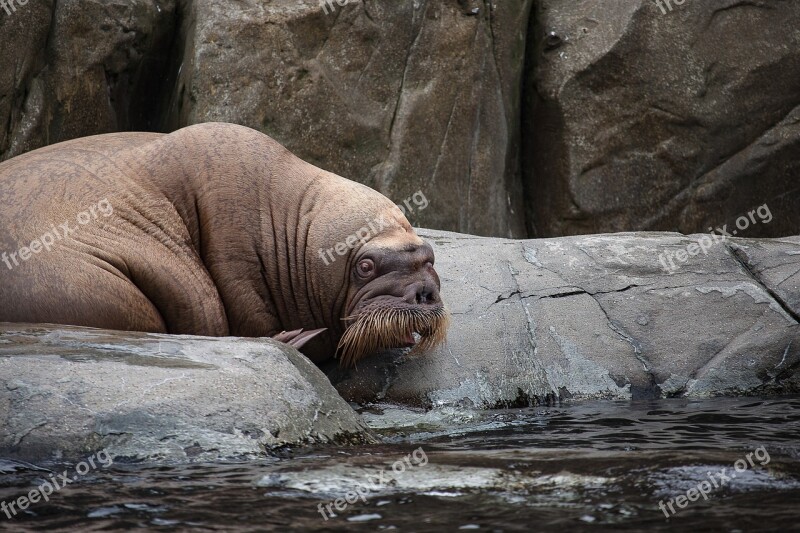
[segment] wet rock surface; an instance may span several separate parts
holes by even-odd
[[[26,460],[71,459],[104,448],[111,457],[132,461],[208,461],[223,458],[253,458],[288,445],[334,443],[361,443],[373,440],[360,418],[337,394],[323,374],[312,363],[289,346],[266,339],[212,338],[114,332],[86,328],[0,324],[0,456]]]
[[[657,233],[637,233],[520,241],[484,238],[422,229],[419,233],[434,246],[445,301],[454,316],[446,345],[423,356],[412,357],[398,351],[360,362],[357,371],[328,370],[332,380],[344,398],[361,402],[385,401],[424,406],[465,405],[481,408],[527,405],[572,398],[640,399],[666,397],[793,393],[800,390],[800,336],[798,298],[800,291],[800,243],[795,239],[758,240],[730,239],[714,243],[710,236]],[[697,245],[706,238],[713,243],[702,252]]]

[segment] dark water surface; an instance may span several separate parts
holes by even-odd
[[[296,449],[282,457],[257,462],[174,466],[115,465],[94,470],[10,519],[0,512],[0,528],[9,530],[94,531],[139,528],[170,530],[309,531],[468,531],[601,530],[800,531],[800,398],[745,399],[665,400],[642,402],[601,402],[501,411],[442,410],[425,413],[378,406],[363,414],[386,442],[372,447]],[[75,465],[36,465],[49,471],[0,460],[0,501],[9,502],[45,481],[52,471],[73,473]],[[326,520],[318,510],[359,487],[364,497]],[[672,501],[676,513],[668,519],[658,505]],[[688,494],[698,499],[678,508],[676,497]]]

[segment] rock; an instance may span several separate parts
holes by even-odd
[[[800,239],[727,239],[705,235],[686,236],[670,233],[635,233],[532,240],[503,240],[421,229],[419,233],[434,246],[444,299],[453,314],[447,345],[423,356],[411,357],[401,352],[389,353],[360,362],[357,372],[328,369],[335,386],[346,399],[361,402],[385,401],[417,406],[463,406],[479,408],[532,405],[558,399],[636,399],[761,394],[784,394],[800,392],[800,304]]]
[[[409,218],[415,224],[487,235],[525,236],[519,157],[520,85],[531,0],[508,2],[455,1],[375,2],[354,1],[322,7],[319,0],[263,3],[250,0],[233,5],[206,0],[192,0],[185,18],[181,68],[169,108],[167,130],[205,121],[236,122],[267,133],[302,158],[325,169],[368,185],[400,203],[419,190],[430,200],[430,208],[414,210]]]
[[[11,324],[0,325],[0,456],[23,460],[72,459],[105,449],[110,457],[127,460],[206,461],[238,457],[257,457],[282,446],[312,443],[372,442],[370,433],[357,414],[340,398],[322,373],[312,363],[289,346],[267,339],[215,338],[115,332],[78,327]]]
[[[0,131],[0,159],[6,159],[46,145],[83,136],[127,130],[152,130],[158,127],[157,117],[162,115],[159,103],[162,79],[166,76],[176,11],[176,0],[132,0],[124,2],[99,2],[83,0],[30,0],[25,4],[7,2],[17,8],[9,15],[0,10],[0,121],[4,126]]]
[[[219,120],[246,125],[267,133],[310,162],[379,190],[400,204],[419,191],[427,200],[409,211],[412,224],[483,235],[518,238],[639,230],[675,230],[688,234],[727,224],[765,204],[776,216],[770,222],[750,225],[745,236],[749,238],[790,235],[800,227],[800,191],[793,182],[800,168],[797,156],[800,132],[800,5],[794,2],[692,1],[662,9],[652,0],[601,3],[546,0],[505,2],[472,0],[395,2],[385,1],[294,0],[224,3],[202,0],[134,0],[123,2],[30,0],[10,14],[0,9],[0,145],[0,160],[74,137],[126,130],[171,131],[197,122]]]
[[[538,3],[528,52],[523,125],[525,178],[529,226],[532,237],[639,230],[676,230],[687,235],[731,222],[766,203],[775,215],[773,222],[749,228],[747,237],[792,235],[800,225],[800,190],[795,182],[800,168],[800,33],[800,3],[790,2],[693,1],[661,9],[651,0],[630,0],[622,2],[569,2],[546,0]]]
[[[299,156],[326,169],[372,186],[400,204],[419,190],[430,202],[430,209],[413,208],[410,217],[414,223],[480,234],[519,237],[526,236],[520,163],[521,80],[531,0],[486,3],[476,0],[366,3],[358,0],[321,7],[319,0],[268,2],[252,0],[230,4],[201,0],[189,0],[176,7],[176,0],[135,0],[119,3],[78,0],[31,0],[8,16],[0,9],[0,101],[0,160],[50,144],[82,136],[128,130],[171,131],[197,122],[226,121],[250,126],[274,137]]]

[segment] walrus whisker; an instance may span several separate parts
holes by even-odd
[[[380,350],[398,346],[402,340],[416,332],[421,337],[410,353],[415,354],[429,350],[440,344],[445,340],[450,318],[444,306],[433,309],[376,307],[366,310],[355,316],[351,316],[344,319],[349,324],[342,337],[337,348],[342,366],[353,366],[359,360]]]

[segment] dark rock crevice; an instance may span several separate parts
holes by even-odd
[[[523,291],[519,290],[513,291],[507,294],[500,294],[492,305],[508,300],[516,296],[520,296],[520,299],[527,299],[531,298],[540,299],[554,299],[563,298],[580,295],[587,295],[591,296],[614,293],[622,293],[634,288],[641,287],[641,285],[632,284],[619,289],[613,289],[606,291],[589,291],[584,289],[576,288],[573,290],[548,294],[541,294],[541,291],[534,293],[523,294]]]

